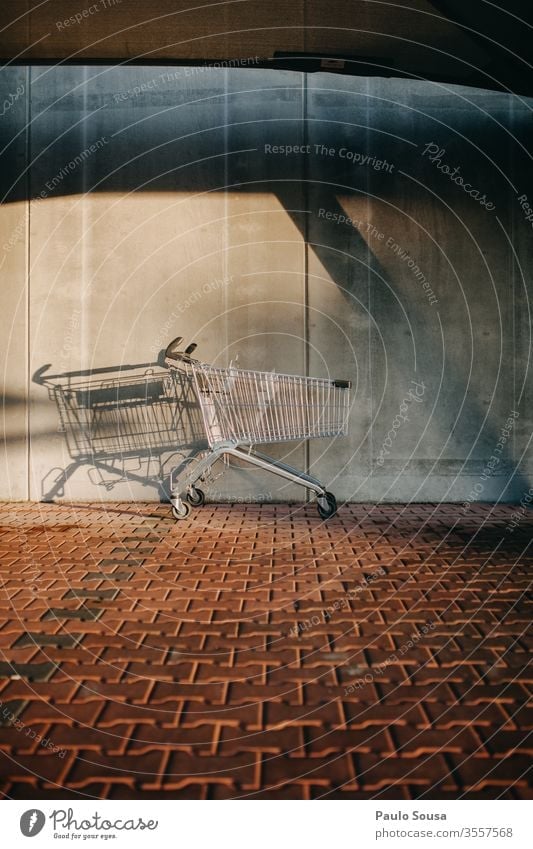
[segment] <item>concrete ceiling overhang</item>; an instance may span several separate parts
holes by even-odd
[[[431,0],[400,0],[292,0],[223,0],[208,3],[194,0],[82,0],[3,0],[0,9],[0,57],[4,63],[136,63],[169,64],[226,63],[239,67],[269,67],[353,74],[419,78],[533,95],[533,69],[530,61],[533,12],[531,0]]]

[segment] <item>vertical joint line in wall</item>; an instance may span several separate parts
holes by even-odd
[[[373,308],[372,297],[373,293],[372,288],[371,255],[370,240],[366,240],[367,297],[368,313],[368,374],[370,402],[369,453],[369,465],[372,475],[374,470],[373,453],[374,455],[373,442],[374,412],[373,381],[372,344],[373,327],[370,318]],[[369,152],[369,138],[371,122],[369,89],[370,83],[368,77],[365,82],[365,106],[366,110],[365,119],[365,153]],[[371,180],[370,169],[366,169],[365,178],[366,197],[365,201],[367,216],[367,220],[370,220],[370,196]]]
[[[303,272],[304,280],[303,292],[304,300],[303,328],[304,332],[304,374],[309,377],[310,360],[309,349],[310,342],[309,333],[309,239],[308,204],[309,200],[308,179],[308,157],[303,156],[303,184],[304,218]],[[308,94],[308,74],[304,71],[302,75],[303,96],[302,100],[303,112],[303,144],[306,145],[308,141],[308,104],[307,100]],[[310,440],[305,440],[304,459],[306,473],[310,475]]]
[[[223,197],[223,227],[222,278],[225,282],[229,280],[229,249],[230,229],[229,225],[230,203],[229,172],[229,142],[230,132],[228,116],[229,116],[229,103],[230,99],[229,88],[229,77],[228,68],[223,69],[224,89],[224,127],[223,131],[224,161],[224,183],[226,187]],[[224,306],[223,314],[224,316],[224,346],[226,351],[228,351],[229,338],[229,318],[228,303],[229,297],[228,292],[229,286],[225,285],[222,288],[222,295]]]
[[[516,290],[517,277],[516,260],[511,249],[508,253],[510,268],[509,280],[511,281],[512,323],[512,405],[512,411],[516,410],[517,400],[517,361],[519,354],[517,341]],[[510,200],[509,205],[511,211],[510,222],[510,235],[513,245],[516,226],[516,210],[511,188],[508,186]],[[512,149],[510,142],[508,148],[510,177],[514,185],[516,185],[516,171]],[[509,107],[510,111],[511,139],[516,138],[515,114],[514,105],[515,98],[511,98]],[[512,462],[514,463],[518,453],[515,427],[513,428],[511,438]]]
[[[26,172],[25,176],[26,200],[26,244],[25,295],[25,373],[26,380],[25,417],[26,447],[26,499],[30,500],[31,488],[30,462],[31,458],[30,431],[30,263],[31,259],[30,246],[31,224],[31,170],[30,166],[31,144],[31,125],[30,121],[31,115],[31,66],[27,65],[25,73],[26,93],[26,103],[25,116],[26,122],[25,145],[25,156]]]

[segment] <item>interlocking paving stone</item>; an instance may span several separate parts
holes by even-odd
[[[104,573],[96,572],[90,572],[83,576],[83,579],[89,581],[99,581],[103,580],[110,581],[128,581],[133,577],[134,573],[132,572],[119,571],[117,572],[108,572]]]
[[[207,505],[175,524],[165,504],[6,504],[0,506],[0,568],[4,590],[0,607],[0,794],[7,798],[364,799],[531,798],[533,669],[528,668],[530,608],[529,585],[531,527],[526,518],[513,535],[504,531],[512,506],[474,505],[464,517],[455,505],[344,505],[329,523],[320,522],[313,505]],[[42,738],[61,750],[61,757],[38,742]]]
[[[42,620],[43,621],[55,619],[72,619],[84,621],[87,620],[96,620],[102,615],[102,611],[98,609],[83,607],[77,610],[66,608],[51,608],[43,615]]]
[[[101,567],[110,566],[127,566],[138,565],[144,561],[138,561],[134,558],[128,557],[130,558],[114,559],[106,558],[99,561],[97,565]]]
[[[100,589],[91,590],[83,589],[71,589],[62,597],[65,599],[77,599],[112,600],[116,598],[119,591],[115,589],[108,589],[110,590]]]
[[[14,678],[18,677],[25,678],[29,681],[47,681],[53,674],[57,668],[56,664],[48,662],[46,663],[23,663],[11,662],[13,663],[0,662],[0,678]]]
[[[34,633],[24,633],[18,638],[15,644],[18,648],[30,645],[35,645],[40,647],[55,646],[64,648],[75,646],[81,638],[82,634],[45,634],[32,632]]]

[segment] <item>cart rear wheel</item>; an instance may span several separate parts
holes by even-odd
[[[205,505],[205,495],[203,491],[199,488],[195,487],[191,487],[186,497],[189,504],[196,507]]]
[[[337,511],[337,502],[335,496],[330,492],[325,491],[323,495],[318,496],[317,505],[318,513],[322,519],[328,519],[335,515]]]
[[[182,501],[178,504],[172,504],[172,515],[176,520],[180,520],[185,518],[189,515],[190,511],[189,505],[185,502]]]

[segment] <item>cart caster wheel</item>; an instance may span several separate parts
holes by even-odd
[[[203,506],[205,503],[205,496],[204,492],[200,489],[196,487],[192,487],[187,494],[186,498],[189,504],[196,507]]]
[[[180,520],[185,518],[189,515],[190,511],[189,505],[185,502],[182,501],[178,504],[172,504],[172,515],[176,520]]]
[[[322,495],[318,496],[317,503],[317,507],[319,515],[323,520],[330,518],[336,514],[337,510],[337,502],[335,496],[330,492],[326,492]]]

